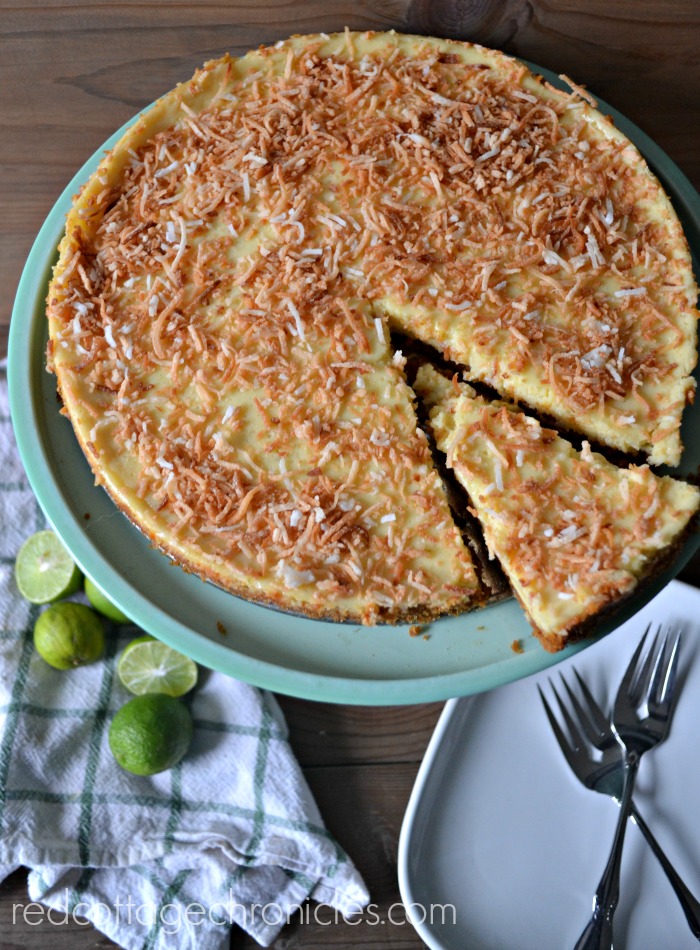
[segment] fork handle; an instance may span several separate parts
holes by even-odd
[[[575,950],[613,950],[613,917],[619,898],[619,886],[621,859],[627,822],[632,810],[632,795],[639,764],[639,757],[634,751],[628,751],[625,760],[625,769],[623,790],[620,803],[620,810],[610,855],[594,896],[592,916],[575,945]]]
[[[700,901],[697,900],[683,881],[671,863],[655,837],[637,809],[633,802],[630,813],[632,818],[639,828],[663,869],[678,899],[691,931],[696,938],[700,939]]]

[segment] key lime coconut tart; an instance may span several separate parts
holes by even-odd
[[[299,36],[241,57],[212,61],[141,116],[105,158],[72,204],[48,296],[48,366],[56,375],[63,405],[97,480],[150,540],[185,569],[250,600],[313,617],[367,623],[426,620],[483,606],[497,593],[458,524],[417,414],[422,409],[404,371],[407,355],[392,343],[392,333],[425,344],[470,382],[488,387],[488,397],[458,388],[447,394],[429,374],[421,389],[433,407],[436,441],[472,498],[466,500],[547,648],[558,649],[586,621],[619,602],[679,544],[700,504],[695,487],[653,475],[647,465],[679,464],[681,415],[695,390],[697,295],[687,243],[670,201],[636,149],[573,83],[562,93],[502,53],[465,43],[386,33]],[[535,420],[493,401],[501,397],[548,418],[553,426],[647,463],[624,471],[585,448],[580,453]],[[548,527],[538,551],[533,557],[533,537]]]

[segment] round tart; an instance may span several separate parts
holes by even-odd
[[[634,147],[595,108],[584,90],[558,91],[503,54],[465,43],[400,35],[349,33],[298,37],[235,59],[214,60],[138,118],[73,202],[48,296],[49,368],[55,371],[64,406],[96,477],[135,524],[180,565],[241,596],[313,616],[362,622],[422,620],[480,605],[489,597],[451,512],[403,373],[404,357],[390,342],[393,330],[427,343],[464,367],[466,374],[607,446],[647,454],[651,463],[678,463],[680,414],[693,392],[692,370],[696,360],[696,293],[686,241],[668,200]]]

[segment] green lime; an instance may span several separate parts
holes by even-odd
[[[125,704],[115,715],[109,730],[109,743],[111,751],[119,765],[127,771],[139,775],[151,775],[172,768],[183,758],[191,743],[193,732],[192,718],[187,708],[175,698],[162,694],[149,694],[135,697]]]
[[[35,647],[44,660],[54,668],[64,670],[88,664],[95,661],[102,655],[105,643],[103,623],[99,616],[90,608],[82,604],[71,602],[62,602],[51,606],[39,616],[35,624],[33,634]]]
[[[129,691],[138,695],[157,693],[166,694],[172,697],[182,696],[196,685],[198,673],[197,665],[194,661],[163,643],[149,636],[142,636],[132,641],[123,651],[117,665],[117,673],[121,682]]]
[[[130,618],[111,602],[92,580],[86,576],[84,584],[85,593],[89,601],[94,608],[103,615],[115,623],[120,624],[131,623]]]
[[[15,562],[15,575],[17,586],[22,596],[32,603],[41,604],[51,603],[75,593],[79,590],[82,576],[79,569],[56,534],[50,530],[45,530],[36,533],[28,538],[21,547]]]

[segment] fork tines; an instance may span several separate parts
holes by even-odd
[[[650,644],[643,662],[639,662],[652,625],[649,624],[637,647],[623,679],[616,703],[613,718],[623,711],[620,707],[625,706],[629,712],[638,709],[644,702],[657,715],[668,715],[675,691],[675,682],[677,671],[678,652],[681,638],[680,630],[662,636],[663,626],[659,626]]]

